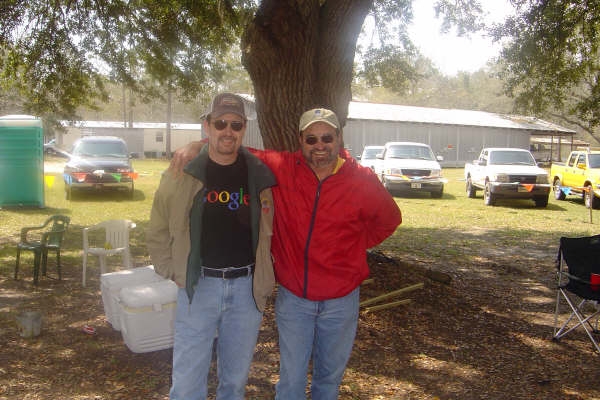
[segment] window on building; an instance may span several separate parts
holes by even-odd
[[[158,142],[163,142],[163,133],[161,132],[157,132],[155,137],[155,141]]]

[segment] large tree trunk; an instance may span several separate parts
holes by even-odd
[[[356,44],[363,22],[372,4],[373,0],[263,0],[255,17],[246,29],[242,42],[242,61],[254,83],[258,120],[265,148],[281,150],[296,150],[298,143],[298,123],[300,115],[309,108],[321,106],[334,110],[344,126],[348,110],[348,104],[351,99],[351,85]]]

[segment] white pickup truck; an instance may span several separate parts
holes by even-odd
[[[466,184],[466,193],[469,198],[475,198],[477,190],[484,190],[484,204],[493,206],[498,198],[532,199],[537,207],[547,207],[551,185],[549,183],[547,171],[537,166],[535,159],[528,150],[513,148],[483,148],[478,159],[471,163],[465,163],[464,173]]]
[[[444,185],[447,181],[442,175],[442,170],[439,162],[444,158],[435,155],[428,144],[414,142],[387,142],[382,152],[376,156],[377,160],[374,167],[375,172],[388,191],[408,191],[429,192],[432,198],[439,198],[443,196]]]

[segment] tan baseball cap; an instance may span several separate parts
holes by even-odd
[[[299,126],[299,131],[304,131],[307,127],[316,122],[323,122],[339,130],[340,126],[338,119],[336,115],[333,111],[323,108],[316,108],[310,110],[303,113],[300,119]]]

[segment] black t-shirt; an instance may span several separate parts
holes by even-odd
[[[201,249],[204,266],[214,268],[245,266],[253,262],[250,214],[250,196],[248,190],[248,169],[244,157],[240,154],[232,165],[220,165],[209,159],[207,166],[206,190],[204,192],[204,211],[202,217]]]

